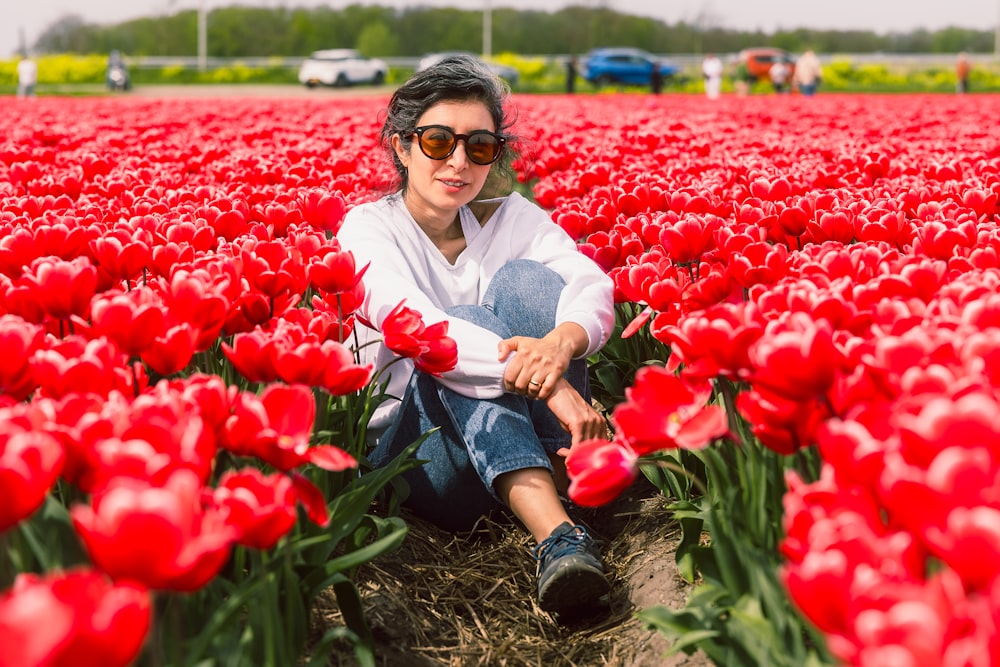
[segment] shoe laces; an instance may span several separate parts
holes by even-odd
[[[568,529],[559,530],[538,544],[533,550],[535,560],[541,562],[561,557],[568,554],[585,550],[585,545],[589,537],[587,530],[584,526],[576,525]]]

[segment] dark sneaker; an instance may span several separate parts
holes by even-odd
[[[537,563],[537,580],[539,605],[544,611],[565,616],[585,612],[607,603],[601,598],[607,596],[610,586],[604,574],[600,553],[585,527],[564,522],[553,531],[550,536],[537,545],[533,553]]]

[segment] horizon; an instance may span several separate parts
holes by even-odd
[[[196,10],[203,2],[209,10],[237,5],[250,6],[304,8],[323,6],[339,9],[352,4],[373,5],[403,9],[418,7],[455,7],[468,10],[493,9],[539,10],[551,13],[570,5],[605,8],[624,14],[651,18],[669,24],[681,23],[749,32],[757,31],[770,35],[776,32],[801,29],[873,32],[877,34],[910,33],[920,30],[935,31],[951,27],[994,32],[1000,37],[1000,2],[996,0],[953,0],[948,3],[913,3],[908,0],[882,0],[875,4],[867,0],[842,0],[834,6],[805,5],[797,0],[773,0],[765,8],[739,0],[686,0],[652,3],[646,0],[484,0],[477,2],[450,0],[389,0],[361,2],[354,0],[325,1],[321,0],[246,0],[242,2],[217,0],[90,0],[82,7],[74,0],[36,0],[20,7],[16,17],[0,31],[0,57],[14,56],[23,44],[30,48],[47,28],[60,19],[74,15],[89,24],[112,25],[139,18],[171,15],[181,11]]]

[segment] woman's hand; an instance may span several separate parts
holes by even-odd
[[[554,386],[547,401],[547,405],[559,421],[562,427],[572,435],[572,445],[590,439],[598,438],[603,439],[608,437],[607,424],[603,416],[588,403],[565,378],[560,377]]]
[[[585,350],[589,342],[586,330],[573,323],[564,323],[542,338],[518,336],[500,341],[498,348],[498,359],[503,362],[513,352],[517,352],[506,368],[503,381],[505,390],[535,399],[547,400],[551,396],[558,380],[562,378],[573,358]]]

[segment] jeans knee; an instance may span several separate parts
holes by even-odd
[[[445,311],[449,316],[467,321],[490,331],[503,338],[507,338],[512,335],[507,325],[496,317],[494,313],[484,306],[474,305],[457,305],[447,308]]]
[[[496,273],[493,278],[493,282],[499,281],[510,289],[512,287],[520,287],[533,295],[550,287],[560,291],[565,285],[565,281],[558,273],[536,260],[524,259],[515,259],[504,264]]]
[[[507,263],[499,269],[493,277],[488,289],[484,305],[495,310],[494,305],[502,301],[519,307],[537,304],[553,304],[565,286],[565,281],[558,273],[541,263],[534,260],[518,259]]]

